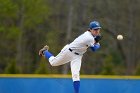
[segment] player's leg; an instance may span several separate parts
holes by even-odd
[[[50,57],[54,57],[54,55],[47,50],[46,49],[43,53],[45,58],[49,59]]]
[[[80,74],[81,62],[82,56],[80,56],[76,55],[75,58],[71,63],[71,69],[73,82],[74,89],[75,93],[79,93],[80,83]]]
[[[71,53],[68,49],[67,45],[66,45],[57,56],[53,56],[52,53],[51,53],[47,50],[44,51],[44,55],[46,59],[47,58],[52,66],[57,66],[67,63],[71,61],[71,54],[69,53]]]

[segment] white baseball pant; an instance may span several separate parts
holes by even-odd
[[[70,51],[69,49],[69,45],[66,45],[57,56],[53,57],[55,56],[50,57],[49,60],[50,64],[53,66],[57,66],[62,65],[66,63],[70,62],[72,77],[73,81],[80,81],[80,72],[81,64],[82,56],[84,55],[77,55]]]

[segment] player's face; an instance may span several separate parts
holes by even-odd
[[[96,36],[99,35],[100,35],[100,29],[92,29],[91,31],[92,35]]]

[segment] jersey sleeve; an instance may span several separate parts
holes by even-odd
[[[90,47],[93,52],[94,50],[94,52],[100,48],[100,44],[98,43],[96,43]]]
[[[90,47],[94,45],[95,43],[95,42],[94,38],[89,38],[88,40],[87,38],[87,43],[88,47]]]

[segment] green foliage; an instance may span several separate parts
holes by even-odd
[[[49,71],[47,67],[47,65],[42,59],[38,67],[35,71],[35,74],[47,74]]]
[[[140,75],[140,66],[139,64],[136,68],[135,74],[138,75]]]
[[[19,74],[20,72],[20,70],[18,66],[17,66],[15,61],[11,62],[10,61],[5,69],[4,73],[7,74]]]
[[[7,35],[6,39],[7,38],[8,39],[12,39],[16,40],[17,38],[18,35],[19,37],[20,31],[18,27],[13,26],[8,29],[4,31],[7,31],[5,32]]]
[[[13,4],[15,3],[11,0],[0,0],[0,18],[3,22],[4,18],[16,18],[16,16],[17,8],[18,8],[16,4]],[[7,21],[8,21],[8,20],[7,19]],[[1,22],[0,21],[0,23],[1,23]]]
[[[50,10],[48,6],[46,1],[44,0],[24,0],[23,5],[24,3],[23,9],[24,7],[23,13],[24,11],[25,21],[24,19],[25,23],[25,27],[30,28],[32,28],[40,24],[45,21],[48,21],[46,20],[48,17],[49,14],[50,16]]]
[[[63,46],[71,41],[86,30],[90,21],[95,19],[100,21],[102,26],[101,33],[104,36],[100,43],[101,45],[101,49],[95,53],[91,52],[86,54],[83,61],[83,65],[82,74],[99,74],[112,75],[116,74],[120,75],[124,75],[126,70],[128,71],[131,66],[136,75],[140,75],[140,68],[139,66],[140,62],[138,61],[139,55],[139,41],[140,33],[139,28],[140,22],[136,20],[140,20],[139,13],[140,8],[139,7],[140,0],[133,1],[123,0],[119,4],[120,0],[116,1],[108,0],[99,0],[91,4],[92,0],[87,0],[86,4],[83,0],[79,0],[73,1],[70,5],[69,0],[60,0],[62,1],[56,0],[0,0],[0,73],[36,73],[40,74],[49,73],[62,73],[64,69],[63,70],[63,66],[56,67],[50,68],[50,64],[43,60],[38,55],[38,51],[47,43],[50,47],[50,51],[55,55],[57,55],[63,47]],[[67,31],[70,23],[69,20],[73,21],[71,26],[72,30],[71,37],[69,41],[67,39]],[[116,41],[116,34],[124,34],[124,40],[120,41]],[[73,11],[70,12],[70,7],[73,7]],[[105,7],[106,11],[102,11]],[[71,17],[68,16],[72,13]],[[121,55],[124,53],[124,56]],[[127,72],[131,74],[133,73]]]
[[[112,70],[114,69],[113,62],[112,63],[113,59],[112,56],[107,56],[104,60],[104,61],[101,74],[106,75],[114,75],[116,73]]]

